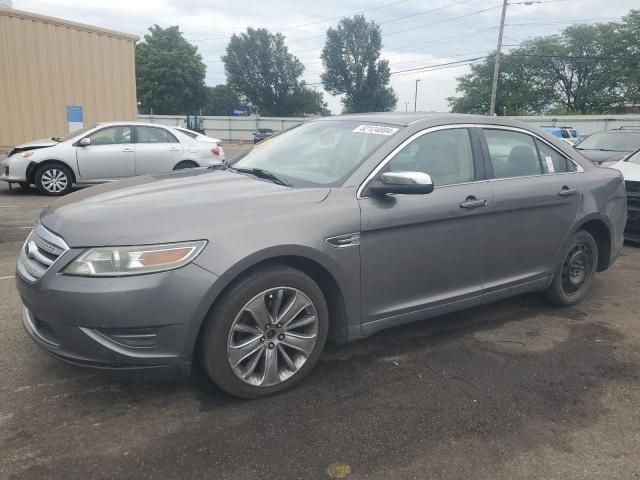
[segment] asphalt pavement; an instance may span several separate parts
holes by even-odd
[[[614,268],[597,276],[588,298],[577,307],[560,309],[549,306],[539,295],[528,295],[389,330],[350,345],[328,346],[312,374],[295,390],[257,401],[240,401],[218,390],[198,369],[190,379],[175,383],[125,383],[59,363],[38,349],[23,331],[20,320],[20,301],[13,282],[15,260],[24,237],[50,198],[0,186],[0,479],[194,478],[199,479],[494,479],[632,479],[640,476],[640,248],[627,245]]]

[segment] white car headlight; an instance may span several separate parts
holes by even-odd
[[[207,241],[186,242],[158,245],[103,247],[91,248],[72,261],[64,270],[64,274],[80,276],[99,276],[106,277],[135,275],[158,272],[180,268],[193,261],[206,245]]]

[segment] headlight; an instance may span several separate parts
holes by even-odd
[[[71,275],[84,276],[100,276],[104,277],[119,276],[126,276],[158,272],[179,268],[186,265],[195,259],[205,246],[207,241],[199,241],[157,245],[110,247],[91,248],[82,254],[66,267],[63,273]]]
[[[33,155],[34,153],[34,151],[23,151],[25,152],[21,152],[21,156],[27,158]]]

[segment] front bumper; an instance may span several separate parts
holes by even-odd
[[[23,325],[35,343],[57,359],[83,367],[109,371],[120,377],[129,378],[163,379],[180,377],[190,373],[192,356],[198,332],[207,310],[207,294],[217,277],[193,263],[177,270],[153,274],[119,278],[90,278],[61,275],[54,267],[36,282],[29,282],[16,274],[16,284],[23,303]]]
[[[13,182],[23,182],[27,181],[26,174],[26,167],[28,162],[24,159],[13,160],[13,157],[5,157],[0,163],[0,181]]]

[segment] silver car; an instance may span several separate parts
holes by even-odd
[[[188,372],[197,361],[221,388],[241,397],[255,398],[281,391],[304,379],[318,359],[327,339],[349,342],[388,328],[527,292],[545,292],[550,301],[561,306],[574,305],[585,296],[596,273],[610,267],[622,249],[626,213],[625,184],[619,171],[594,166],[565,143],[537,129],[499,117],[414,114],[334,116],[307,122],[242,153],[223,167],[146,176],[85,189],[59,200],[44,211],[18,258],[16,282],[23,304],[23,324],[36,343],[57,358],[70,363],[130,375],[170,375]]]
[[[69,192],[74,184],[92,184],[106,182],[134,176],[185,168],[204,167],[221,164],[225,158],[220,141],[183,129],[154,124],[137,122],[112,122],[98,124],[75,131],[66,136],[34,141],[16,146],[0,164],[0,180],[18,184],[25,188],[34,183],[42,193],[49,195],[63,195]]]

